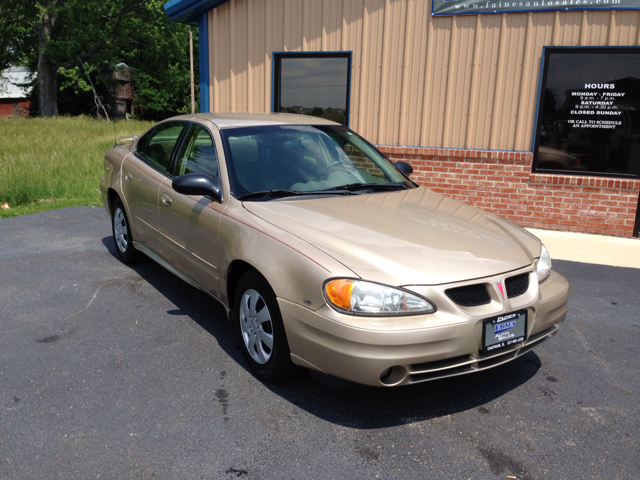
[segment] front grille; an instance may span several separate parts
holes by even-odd
[[[475,285],[471,285],[449,289],[445,291],[446,295],[457,304],[465,307],[484,305],[491,302],[491,298],[484,284],[477,284]]]
[[[508,298],[511,298],[519,296],[523,294],[528,290],[529,286],[529,273],[525,273],[516,276],[510,277],[505,280],[505,284]]]
[[[553,325],[543,331],[530,336],[526,341],[495,352],[486,353],[478,352],[449,359],[410,365],[407,366],[409,384],[428,381],[481,371],[508,362],[525,354],[557,333],[558,325]]]

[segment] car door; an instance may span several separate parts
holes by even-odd
[[[190,196],[177,193],[172,187],[172,179],[167,178],[160,184],[159,225],[160,233],[165,239],[163,255],[170,263],[215,295],[218,295],[219,265],[219,229],[223,208],[223,204],[204,196]],[[220,182],[220,172],[215,144],[211,134],[203,125],[192,123],[176,157],[173,170],[176,177],[192,173],[208,174]]]
[[[124,160],[122,166],[122,189],[130,214],[134,240],[144,244],[154,252],[159,253],[162,240],[158,227],[158,207],[159,203],[158,192],[161,183],[169,177],[169,169],[173,152],[188,122],[166,122],[160,124],[140,138],[132,155],[128,155]]]

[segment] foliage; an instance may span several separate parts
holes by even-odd
[[[190,111],[190,90],[188,26],[171,21],[163,11],[163,0],[0,0],[0,69],[12,65],[26,65],[42,79],[51,74],[58,86],[54,93],[60,100],[60,113],[90,113],[96,109],[91,83],[105,104],[113,100],[114,82],[111,76],[116,64],[123,62],[132,67],[135,104],[140,117],[158,119],[177,113]],[[38,89],[34,89],[34,100],[41,105],[45,95],[48,101],[56,101],[38,79]],[[197,60],[197,34],[194,43],[194,56]],[[49,27],[50,35],[43,35]],[[48,63],[52,68],[44,68]]]
[[[138,26],[132,34],[127,50],[121,52],[122,59],[133,69],[134,93],[136,107],[140,107],[142,118],[158,120],[172,114],[191,112],[189,54],[189,27],[169,20],[162,8],[163,2],[159,1],[157,9],[149,12],[149,17]],[[197,29],[193,29],[194,60],[197,60]],[[197,69],[194,77],[198,79]]]
[[[105,151],[118,138],[142,133],[151,126],[151,122],[130,121],[126,122],[106,122],[86,117],[60,117],[53,119],[0,119],[0,205],[7,203],[11,209],[0,209],[0,217],[69,206],[100,205],[99,180],[103,173],[103,159]]]
[[[0,0],[0,70],[3,70],[13,65],[22,65],[37,66],[37,55],[34,56],[37,45],[37,38],[32,27],[17,21],[11,21],[11,15],[15,15],[18,5],[14,5],[15,1],[9,0]],[[32,17],[38,13],[32,8],[27,8],[26,2],[20,6],[24,11],[23,16]]]

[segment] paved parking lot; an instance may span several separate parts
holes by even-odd
[[[116,259],[108,217],[103,209],[85,207],[0,220],[0,478],[213,479],[399,478],[460,479],[510,478],[527,479],[640,479],[640,270],[558,261],[554,267],[569,279],[572,288],[569,316],[558,335],[519,360],[483,373],[396,389],[353,388],[336,391],[305,375],[284,385],[264,385],[247,371],[231,326],[217,303],[149,261],[131,269]]]

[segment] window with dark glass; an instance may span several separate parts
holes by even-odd
[[[542,79],[535,140],[533,169],[538,172],[547,173],[559,172],[577,174],[640,178],[640,48],[634,47],[545,47]]]
[[[213,141],[208,131],[203,127],[197,124],[193,124],[187,135],[177,160],[176,173],[177,176],[192,173],[204,173],[216,177],[218,174],[218,160],[217,155]]]
[[[182,131],[187,124],[183,122],[166,122],[158,125],[150,132],[144,135],[138,142],[136,152],[153,165],[163,171],[168,171],[172,153],[174,149]]]
[[[344,125],[348,125],[349,119],[349,104],[351,57],[349,52],[324,53],[315,53],[302,52],[298,53],[274,53],[274,111],[278,112],[302,114],[320,117],[335,121]]]

